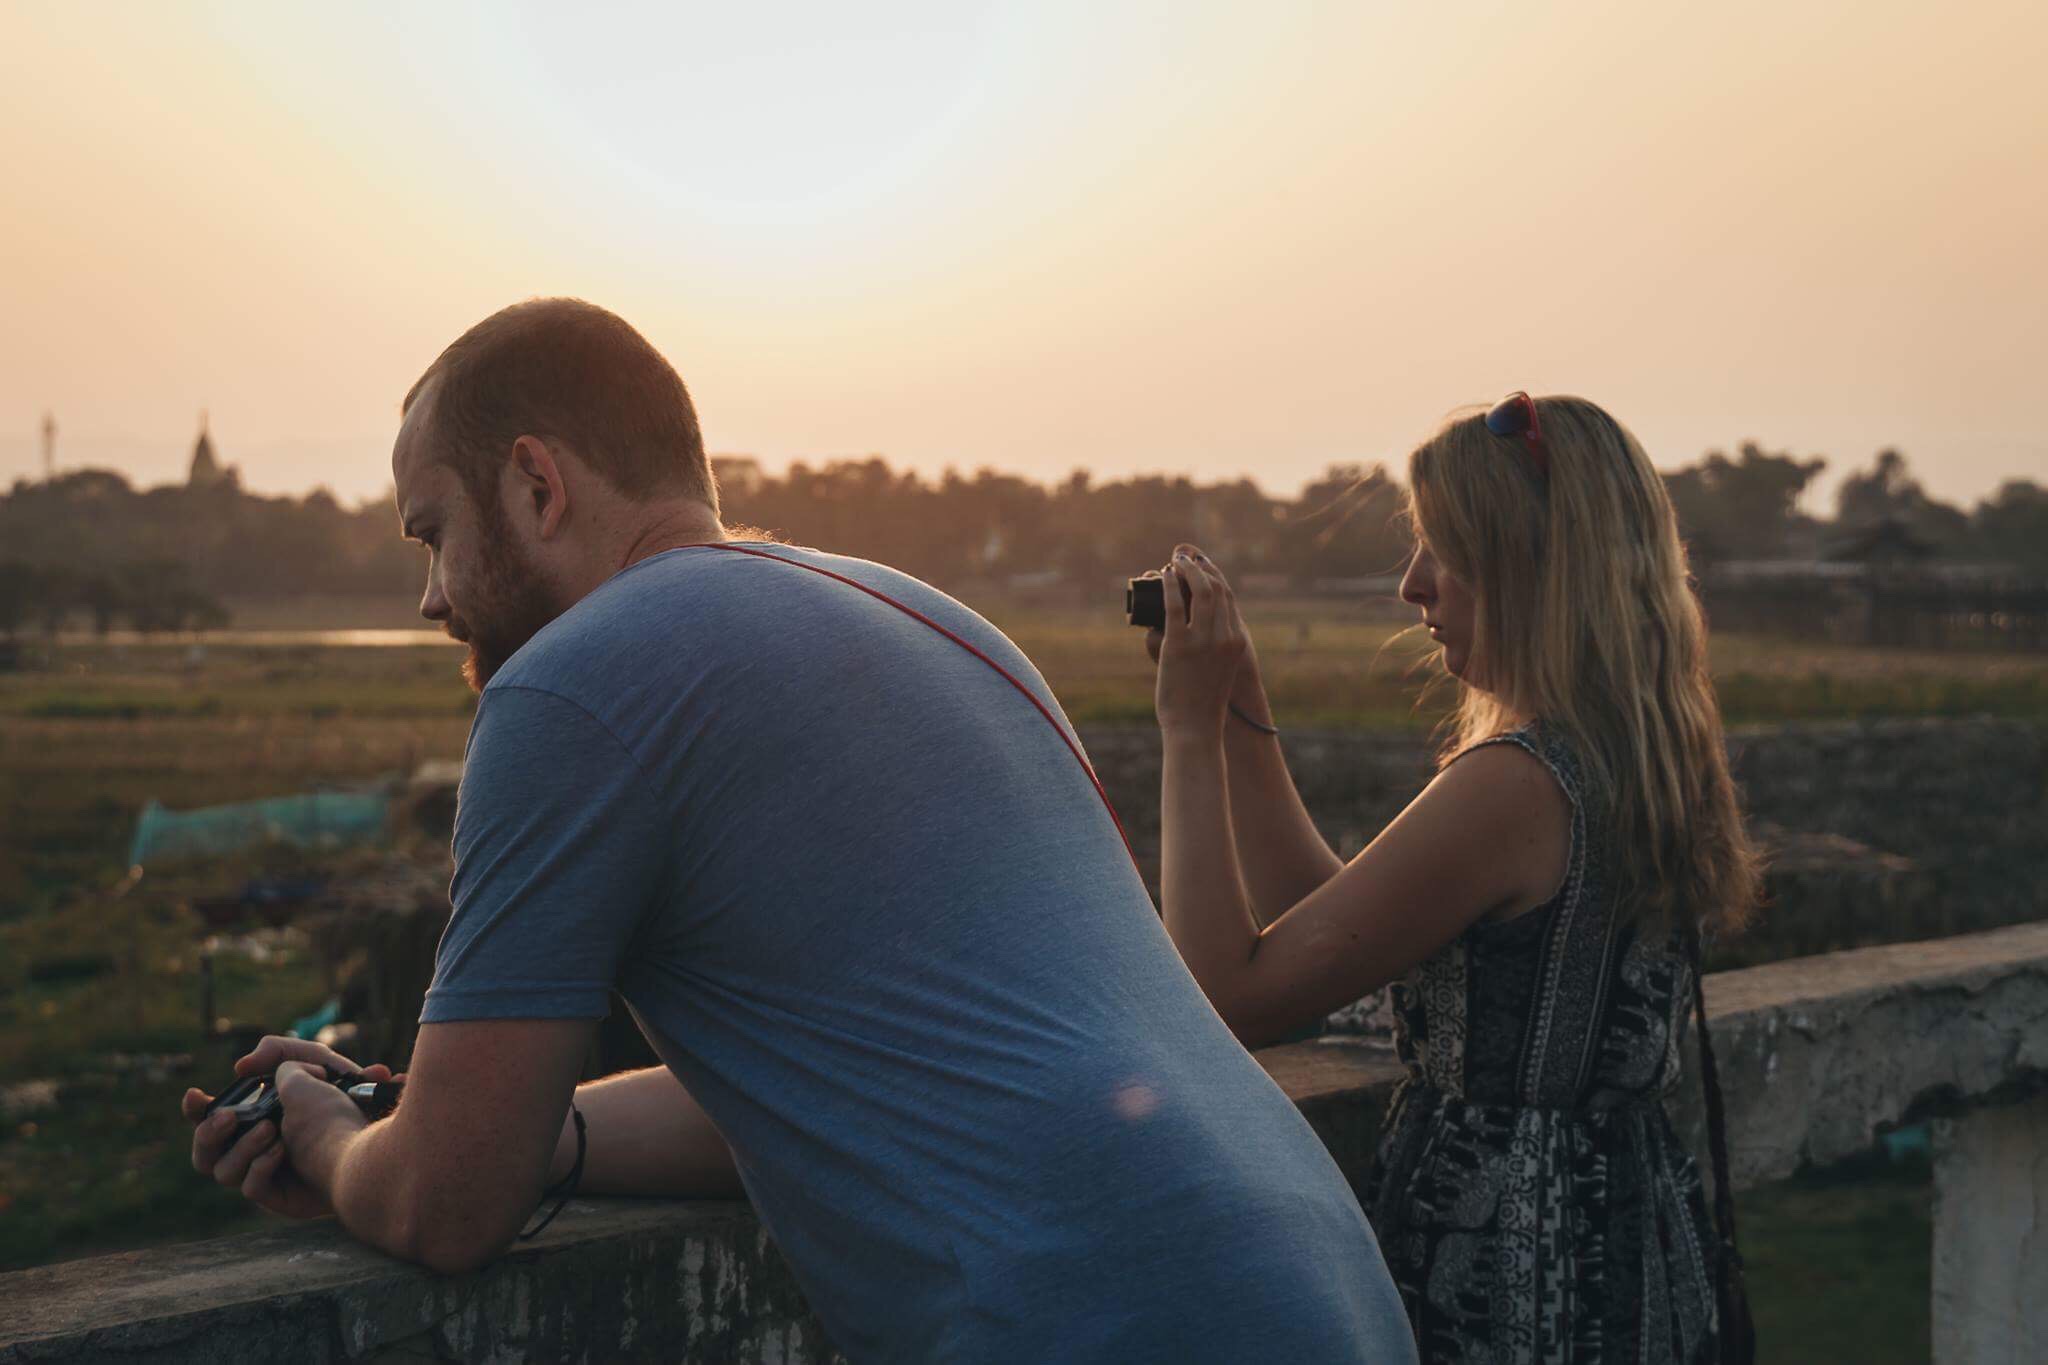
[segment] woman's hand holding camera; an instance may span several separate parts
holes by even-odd
[[[1166,583],[1166,629],[1147,631],[1147,651],[1159,665],[1155,689],[1155,707],[1161,728],[1168,733],[1219,735],[1232,702],[1248,714],[1261,715],[1266,709],[1255,652],[1227,579],[1198,547],[1184,543],[1175,547],[1173,560],[1161,571]]]
[[[236,1116],[225,1109],[206,1115],[211,1096],[189,1088],[182,1099],[182,1113],[195,1124],[192,1152],[192,1167],[268,1210],[292,1218],[318,1218],[335,1212],[324,1193],[293,1169],[287,1154],[294,1149],[303,1153],[329,1133],[357,1129],[367,1122],[355,1102],[328,1080],[357,1071],[373,1082],[394,1079],[389,1068],[381,1064],[361,1068],[334,1050],[309,1040],[270,1036],[235,1064],[237,1077],[274,1073],[284,1108],[281,1124],[266,1120],[235,1141]]]

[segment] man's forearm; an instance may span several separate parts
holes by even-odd
[[[585,1193],[657,1195],[700,1198],[737,1198],[743,1194],[730,1149],[707,1115],[671,1071],[661,1065],[579,1085],[574,1098],[586,1122],[585,1168],[578,1188]],[[568,1175],[576,1157],[576,1137],[572,1117],[565,1120],[549,1173],[550,1185]]]
[[[360,1127],[338,1124],[325,1128],[305,1150],[292,1152],[292,1161],[300,1176],[325,1194],[342,1225],[357,1239],[399,1257],[422,1261],[421,1241],[424,1202],[411,1177],[413,1164],[405,1159],[394,1123],[386,1121]]]
[[[580,1193],[735,1199],[743,1193],[729,1148],[702,1109],[664,1066],[581,1085],[574,1096],[586,1122],[586,1152]],[[473,1219],[479,1207],[497,1202],[465,1197],[461,1191],[425,1188],[420,1179],[423,1164],[405,1154],[406,1139],[421,1140],[395,1118],[366,1126],[341,1120],[325,1125],[291,1155],[296,1172],[325,1196],[345,1228],[358,1239],[399,1257],[436,1264],[437,1229]],[[546,1180],[553,1185],[570,1171],[577,1155],[573,1119],[565,1118]],[[475,1229],[482,1245],[503,1246],[529,1211],[514,1207],[520,1221],[501,1228]]]
[[[578,1087],[575,1098],[587,1124],[584,1169],[578,1188],[581,1193],[736,1199],[744,1195],[730,1151],[704,1111],[665,1066],[610,1077]],[[446,1221],[458,1214],[456,1208],[440,1209],[445,1200],[418,1186],[419,1163],[407,1159],[401,1147],[406,1136],[394,1120],[361,1127],[336,1125],[321,1132],[302,1157],[295,1153],[302,1175],[326,1194],[342,1224],[358,1239],[400,1257],[437,1264],[432,1231],[422,1220]],[[565,1118],[548,1174],[550,1185],[567,1175],[574,1163],[577,1148],[573,1119]],[[483,1230],[486,1244],[501,1247],[518,1227]]]

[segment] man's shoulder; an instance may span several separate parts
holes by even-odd
[[[520,688],[550,692],[587,706],[591,697],[606,695],[627,680],[679,664],[694,652],[673,649],[672,644],[694,617],[716,616],[715,593],[707,593],[668,556],[659,556],[618,573],[559,615],[516,652],[497,673],[485,690]]]
[[[519,687],[551,692],[602,716],[632,693],[651,691],[667,696],[730,667],[741,667],[757,681],[769,674],[813,675],[821,651],[831,653],[873,630],[877,619],[896,619],[895,606],[906,607],[989,650],[1002,648],[1001,635],[968,608],[921,580],[883,564],[799,546],[750,542],[729,548],[686,547],[656,555],[619,572],[543,629],[507,662],[486,690]]]
[[[895,596],[944,598],[944,594],[928,583],[890,565],[807,546],[772,542],[729,542],[722,546],[697,546],[678,552],[677,559],[692,555],[705,593],[713,598],[726,594],[813,597],[826,602],[857,604],[862,597],[847,598],[840,594],[865,588]]]
[[[519,688],[551,693],[598,713],[622,691],[645,685],[666,688],[715,666],[721,659],[791,647],[803,634],[790,628],[799,619],[812,624],[820,602],[813,584],[851,594],[811,571],[760,562],[765,556],[864,580],[878,573],[915,583],[889,569],[800,547],[748,543],[745,554],[703,546],[684,547],[652,556],[615,574],[539,631],[498,672],[485,691]]]

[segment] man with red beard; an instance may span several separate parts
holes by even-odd
[[[453,900],[401,1105],[374,1124],[309,1065],[353,1067],[310,1042],[267,1039],[237,1070],[277,1072],[285,1116],[242,1137],[188,1091],[195,1166],[268,1208],[298,1217],[333,1213],[360,1239],[443,1272],[472,1269],[504,1251],[546,1186],[578,1170],[583,1192],[751,1197],[838,1349],[854,1360],[1412,1360],[1413,1345],[1374,1240],[1341,1174],[1299,1114],[1220,1022],[1167,939],[1059,705],[1029,661],[985,620],[929,586],[876,564],[727,534],[690,400],[674,369],[624,321],[589,304],[556,298],[504,309],[452,343],[408,394],[392,463],[403,530],[432,554],[421,612],[470,646],[464,673],[480,693],[455,824]],[[580,1065],[616,988],[666,1065],[577,1087]]]

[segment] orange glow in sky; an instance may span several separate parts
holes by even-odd
[[[512,5],[12,4],[0,8],[0,482],[39,472],[42,413],[57,415],[59,466],[111,465],[146,483],[181,477],[199,411],[255,489],[381,493],[400,396],[446,341],[497,306],[534,294],[576,293],[622,312],[670,356],[694,392],[711,447],[780,461],[874,452],[926,472],[986,465],[1051,480],[1074,468],[1251,477],[1286,494],[1334,460],[1396,460],[1451,407],[1518,389],[1579,392],[1609,405],[1669,468],[1749,438],[1850,469],[1895,444],[1934,494],[1967,503],[2011,476],[2048,480],[2042,320],[2048,317],[2048,7],[2036,4],[1012,4]]]

